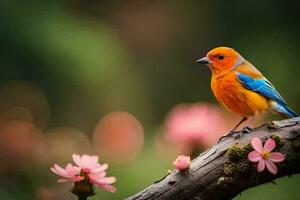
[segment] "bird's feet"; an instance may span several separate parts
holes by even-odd
[[[240,130],[238,131],[232,130],[227,134],[226,135],[219,138],[218,143],[229,137],[231,138],[238,139],[242,137],[243,135],[248,133],[251,132],[252,128],[251,128],[247,126],[245,127],[244,127]]]

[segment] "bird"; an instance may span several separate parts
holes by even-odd
[[[196,61],[198,63],[208,65],[212,73],[211,78],[211,89],[218,102],[224,106],[228,110],[241,116],[241,120],[236,125],[229,133],[231,136],[238,132],[236,129],[250,117],[256,118],[254,117],[269,110],[286,118],[292,118],[298,116],[296,112],[289,108],[286,102],[273,85],[263,75],[255,66],[245,59],[244,59],[242,55],[232,48],[223,46],[221,47],[217,47],[209,51],[206,56]],[[248,132],[252,129],[247,126],[240,129]]]

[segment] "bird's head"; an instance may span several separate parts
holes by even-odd
[[[227,47],[217,47],[208,52],[206,56],[196,61],[196,63],[198,63],[205,64],[209,66],[213,72],[218,71],[229,71],[233,69],[239,65],[244,61],[243,57],[236,51],[234,49]]]

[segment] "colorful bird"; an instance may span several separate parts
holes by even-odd
[[[268,110],[288,118],[296,117],[298,116],[293,110],[289,108],[287,104],[280,94],[276,90],[274,86],[266,79],[258,69],[240,55],[238,52],[231,48],[227,47],[217,47],[208,52],[206,56],[196,61],[196,63],[205,64],[209,66],[212,72],[211,85],[212,90],[216,98],[224,107],[233,112],[242,116],[241,121],[235,126],[231,132],[232,133],[245,121],[251,116],[255,117],[256,115]]]

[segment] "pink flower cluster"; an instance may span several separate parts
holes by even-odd
[[[276,147],[276,143],[273,139],[269,138],[265,143],[263,147],[262,142],[259,138],[253,138],[251,142],[251,144],[254,150],[248,154],[248,158],[251,162],[258,163],[257,167],[257,171],[260,172],[264,171],[265,168],[267,168],[269,172],[275,175],[278,171],[277,166],[273,163],[278,163],[284,161],[285,157],[283,153],[277,152],[272,152],[275,148]]]
[[[115,187],[110,184],[112,184],[116,182],[116,178],[114,177],[106,177],[106,169],[108,168],[108,164],[102,164],[98,163],[99,159],[98,156],[94,155],[91,156],[86,154],[81,156],[76,154],[73,154],[73,161],[75,162],[76,166],[75,166],[70,163],[67,164],[65,168],[60,167],[59,165],[55,164],[51,167],[51,171],[56,174],[62,177],[62,178],[57,181],[60,182],[79,182],[83,180],[88,180],[91,184],[95,184],[95,185],[104,189],[111,192],[115,192],[116,188]]]

